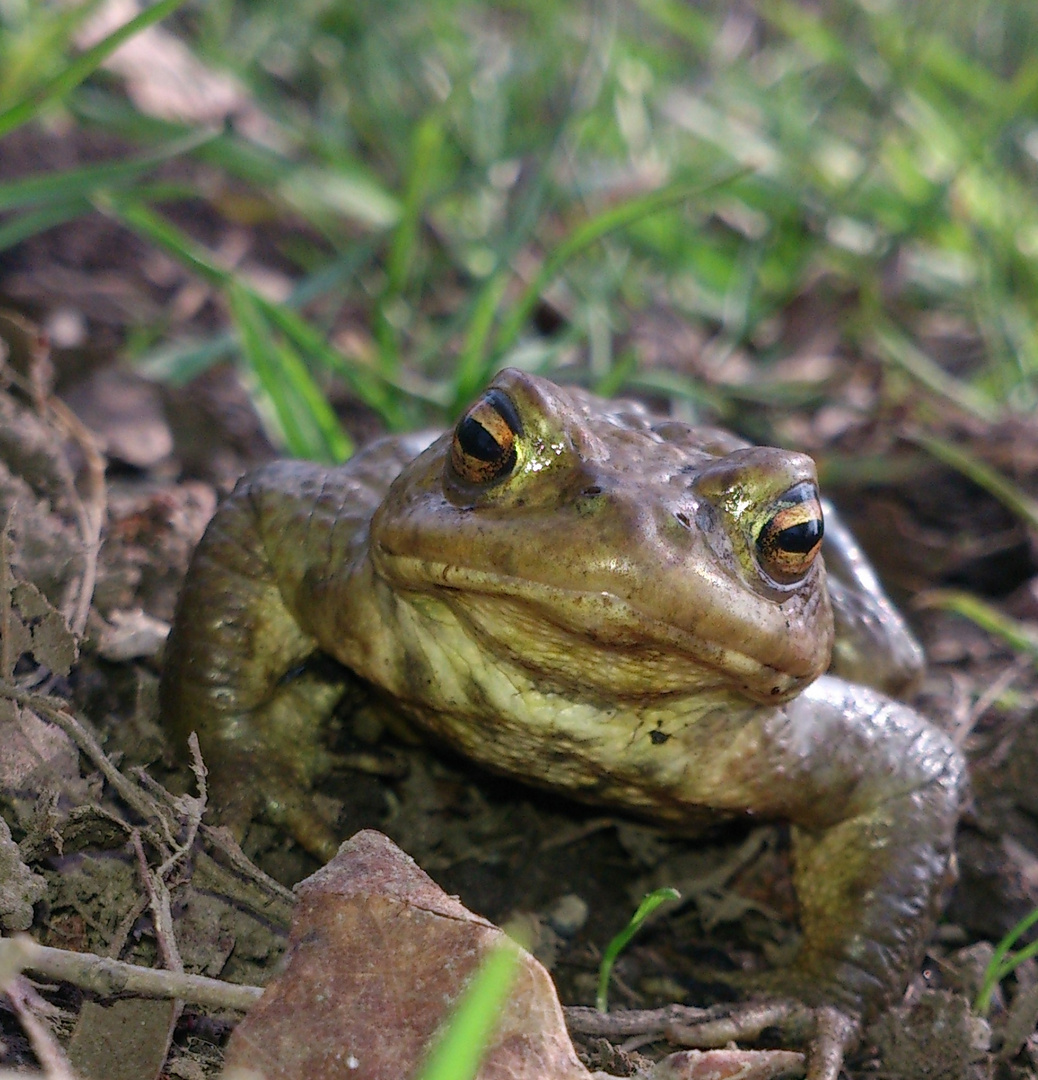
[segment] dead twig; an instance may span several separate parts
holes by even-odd
[[[201,834],[210,847],[223,854],[234,871],[256,884],[275,900],[288,906],[290,912],[295,906],[296,898],[293,892],[258,868],[242,851],[227,828],[202,825]]]
[[[568,1006],[563,1008],[567,1027],[572,1034],[600,1036],[612,1040],[616,1040],[633,1036],[652,1036],[665,1039],[667,1030],[675,1024],[695,1024],[716,1020],[721,1014],[716,1009],[692,1007],[674,1004],[657,1009],[647,1010],[627,1010],[605,1013],[593,1007],[581,1006]]]
[[[161,960],[166,970],[182,973],[184,969],[174,931],[169,891],[159,871],[150,870],[139,832],[134,831],[131,840],[137,859],[141,880],[149,899],[155,935]]]
[[[9,955],[16,950],[18,966],[42,978],[68,983],[105,997],[121,994],[150,998],[177,999],[204,1006],[247,1011],[259,998],[263,991],[261,987],[232,984],[201,976],[148,968],[89,953],[79,953],[43,946],[24,936],[0,940],[0,971],[10,962]]]
[[[11,573],[12,543],[10,535],[10,520],[17,506],[16,502],[4,522],[0,535],[0,678],[8,679],[12,677],[15,659],[11,653],[11,622],[12,618],[11,601]]]
[[[50,1009],[20,974],[31,957],[33,942],[23,935],[10,939],[0,939],[0,991],[5,993],[27,1036],[48,1080],[76,1080],[59,1044],[39,1016]]]
[[[174,850],[178,847],[169,822],[159,803],[143,791],[141,787],[130,782],[114,765],[94,738],[73,715],[48,696],[24,691],[9,684],[0,688],[0,693],[24,707],[42,714],[62,730],[90,760],[124,801],[146,821],[159,823],[162,833],[161,837],[152,829],[144,830],[150,842],[168,851]]]

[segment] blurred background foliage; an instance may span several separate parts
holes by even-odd
[[[0,0],[0,133],[32,121],[50,129],[118,136],[123,151],[98,165],[26,175],[0,184],[0,254],[42,230],[98,210],[164,251],[215,290],[227,321],[215,328],[152,319],[127,327],[126,352],[150,375],[182,383],[215,362],[237,356],[275,435],[293,453],[341,459],[352,445],[327,397],[347,392],[395,429],[452,415],[503,364],[556,372],[609,393],[626,388],[663,394],[768,439],[820,445],[894,408],[900,427],[955,440],[947,410],[969,425],[1032,413],[1038,394],[1038,8],[1028,0],[700,0],[516,0],[491,4],[438,0],[168,0],[138,17],[165,21],[135,38],[180,67],[173,94],[149,71],[119,69],[103,39],[87,54],[83,34],[108,9],[108,34],[138,10],[126,0],[112,23],[111,4]],[[213,250],[212,219],[260,231],[277,223],[269,247],[292,288],[272,289]],[[809,419],[830,407],[821,429]]]

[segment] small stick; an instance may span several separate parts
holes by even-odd
[[[31,1007],[34,993],[24,979],[16,978],[6,988],[6,994],[18,1018],[32,1045],[34,1053],[45,1070],[44,1074],[48,1080],[76,1080],[65,1054],[49,1030],[38,1018]]]
[[[149,998],[178,999],[204,1006],[247,1011],[263,995],[262,987],[234,984],[202,976],[154,969],[115,960],[90,953],[80,953],[44,946],[23,935],[15,938],[0,940],[0,970],[13,959],[23,968],[42,978],[65,982],[104,996],[123,994]]]

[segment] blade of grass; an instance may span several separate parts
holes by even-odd
[[[718,29],[715,20],[711,16],[699,12],[689,5],[678,0],[635,0],[636,5],[659,24],[678,37],[699,48],[709,49],[716,42]]]
[[[219,266],[202,247],[168,221],[134,199],[121,197],[115,192],[104,190],[94,195],[93,202],[98,210],[114,218],[130,229],[161,248],[181,262],[211,286],[221,289],[230,285],[233,278],[230,272]]]
[[[284,306],[257,296],[256,299],[267,318],[280,329],[302,350],[321,362],[328,370],[341,375],[364,402],[377,411],[392,430],[399,430],[404,424],[402,411],[392,392],[392,387],[404,384],[390,383],[383,379],[380,373],[351,361],[342,353],[327,343],[318,331],[297,314]]]
[[[190,153],[213,139],[217,133],[205,130],[195,130],[189,134],[132,159],[124,161],[113,161],[58,173],[43,173],[0,184],[0,211],[4,211],[87,198],[96,191],[103,189],[116,189],[134,182],[157,165]]]
[[[494,253],[494,263],[476,297],[462,313],[454,329],[463,328],[465,345],[451,387],[451,410],[456,413],[466,404],[475,390],[485,382],[495,361],[509,349],[510,342],[498,348],[488,360],[489,340],[497,310],[503,300],[510,266],[536,229],[545,205],[557,164],[571,149],[571,135],[583,118],[592,113],[595,100],[606,82],[598,76],[597,69],[609,52],[613,32],[611,19],[595,19],[579,72],[570,90],[568,107],[558,110],[558,121],[536,162],[526,169],[526,179],[504,225]]]
[[[21,33],[5,29],[5,34],[1,35],[3,68],[0,72],[0,102],[23,96],[31,86],[38,85],[41,73],[53,67],[55,60],[65,54],[77,29],[92,16],[105,0],[86,0],[74,6],[66,8],[53,8],[49,5],[38,4],[28,28]]]
[[[916,346],[899,330],[892,324],[881,319],[873,328],[867,342],[884,362],[898,366],[923,386],[972,415],[991,423],[996,419],[997,411],[992,401],[983,393],[953,377]]]
[[[517,973],[520,954],[515,943],[507,942],[500,945],[489,954],[458,1000],[448,1025],[432,1049],[415,1080],[470,1080],[475,1077],[491,1041]]]
[[[231,132],[221,131],[194,150],[194,156],[284,201],[306,219],[322,230],[335,245],[341,244],[341,222],[344,217],[376,231],[392,226],[399,219],[400,209],[397,199],[359,159],[349,162],[349,170],[338,164],[333,168],[307,162],[301,163],[286,155],[251,142]],[[102,91],[85,89],[70,99],[70,108],[82,119],[139,142],[184,138],[195,130],[185,125],[141,114]],[[290,130],[278,130],[280,142],[292,148],[298,142]]]
[[[136,357],[136,370],[146,377],[180,386],[203,372],[221,359],[234,354],[236,347],[235,336],[229,332],[219,332],[205,339],[184,340],[151,348]],[[340,290],[372,256],[373,248],[370,241],[357,243],[347,252],[299,282],[284,303],[288,308],[296,309],[333,291]]]
[[[0,112],[0,138],[32,119],[45,107],[58,101],[91,75],[118,47],[144,29],[164,19],[184,4],[186,0],[159,0],[155,4],[144,10],[93,46],[71,60],[64,69],[33,93]]]
[[[918,431],[904,433],[903,438],[921,447],[938,460],[958,471],[995,497],[1033,529],[1038,529],[1038,502],[1032,498],[996,470],[981,460],[971,451],[932,434]]]
[[[93,207],[89,201],[82,199],[63,204],[54,204],[43,209],[25,213],[0,225],[0,251],[6,250],[26,239],[43,232],[47,229],[75,219],[90,211]]]
[[[545,259],[512,308],[502,325],[494,345],[495,355],[499,356],[509,349],[518,337],[543,292],[567,262],[610,234],[623,229],[659,211],[719,189],[750,172],[744,167],[730,168],[703,182],[691,184],[681,182],[610,207],[575,228]]]
[[[1024,954],[1034,955],[1038,945],[1032,944],[1015,956],[1007,960],[1008,953],[1019,938],[1038,922],[1038,907],[1020,921],[1002,938],[991,957],[986,967],[981,987],[976,1000],[975,1009],[979,1015],[986,1016],[990,1008],[991,998],[998,983],[1026,958]]]
[[[665,902],[680,899],[680,893],[672,887],[665,887],[653,891],[644,897],[627,925],[610,941],[603,954],[599,970],[599,978],[596,996],[596,1007],[601,1012],[608,1012],[608,987],[610,975],[616,959],[651,914]]]
[[[410,272],[421,216],[444,140],[443,122],[439,113],[435,112],[425,117],[417,126],[413,138],[412,158],[400,216],[390,242],[386,263],[387,293],[394,296],[403,292]]]
[[[231,282],[228,294],[231,311],[240,334],[243,350],[255,375],[287,448],[293,456],[334,464],[344,461],[353,452],[352,442],[342,429],[327,400],[316,385],[299,355],[271,333],[271,328],[253,294],[237,282]]]
[[[179,341],[150,350],[135,361],[135,370],[146,378],[170,383],[174,386],[183,386],[221,360],[235,354],[237,344],[234,333],[224,331],[204,341]]]
[[[413,262],[422,212],[444,136],[442,121],[438,113],[432,112],[418,123],[413,134],[411,158],[399,219],[391,236],[386,259],[386,282],[374,308],[374,330],[379,349],[380,371],[389,378],[399,373],[401,352],[398,329],[392,308],[403,305],[403,297]]]
[[[957,614],[968,619],[986,631],[1006,642],[1011,648],[1031,658],[1034,662],[1038,663],[1038,635],[1031,627],[1007,616],[996,608],[972,594],[957,590],[943,590],[939,589],[920,594],[915,601],[915,606],[922,608],[936,608]]]
[[[488,340],[493,329],[495,317],[505,294],[510,276],[509,272],[500,270],[488,279],[480,290],[470,314],[462,348],[455,362],[453,382],[453,411],[460,411],[486,380],[485,359]]]
[[[246,290],[263,316],[283,333],[297,349],[325,365],[327,369],[343,376],[362,400],[381,414],[391,428],[397,429],[401,423],[401,411],[391,388],[376,372],[354,363],[324,340],[320,333],[297,314],[281,304],[268,300],[249,288],[234,275],[217,264],[203,247],[149,208],[130,199],[121,198],[109,191],[95,196],[94,204],[101,210],[167,252],[216,289],[228,294],[232,287]]]

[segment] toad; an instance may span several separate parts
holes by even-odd
[[[181,735],[197,730],[223,819],[239,829],[261,808],[322,858],[335,851],[335,837],[313,809],[308,791],[336,762],[322,738],[322,719],[335,706],[336,685],[313,677],[306,663],[325,653],[376,690],[412,723],[491,770],[686,830],[711,817],[749,816],[789,822],[803,945],[782,983],[819,1010],[809,1076],[833,1078],[863,1019],[902,989],[932,926],[951,854],[963,764],[948,736],[897,697],[921,671],[921,653],[846,530],[829,514],[825,526],[813,461],[802,453],[752,446],[723,430],[689,425],[507,369],[440,438],[388,437],[339,468],[280,461],[246,476],[218,511],[193,558],[169,643],[160,697],[166,718]]]

